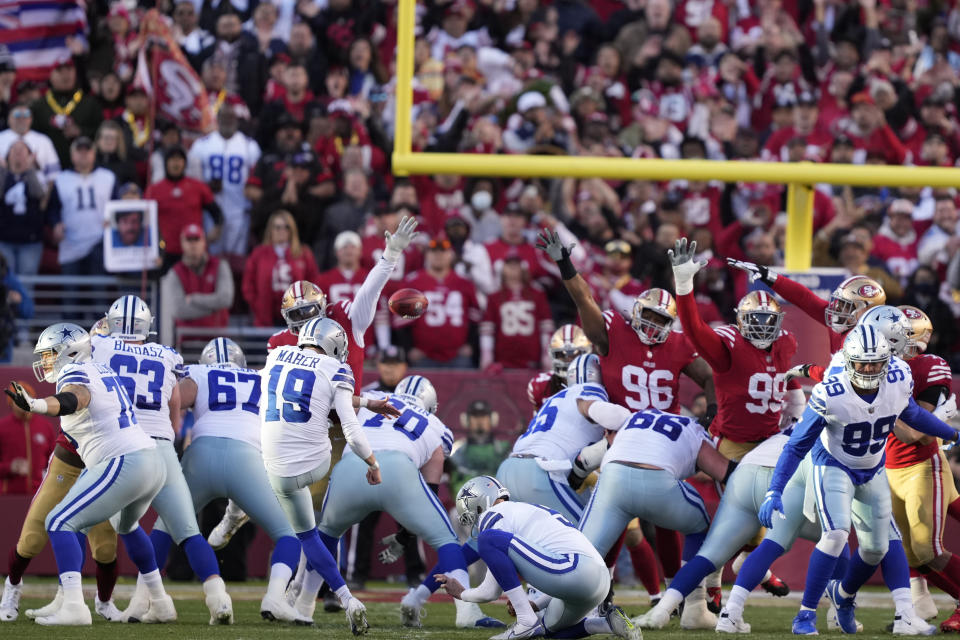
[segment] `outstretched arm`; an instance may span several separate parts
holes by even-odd
[[[596,354],[606,356],[609,352],[609,343],[605,320],[602,311],[593,298],[587,283],[577,272],[570,259],[572,245],[564,246],[556,232],[545,229],[538,236],[537,247],[546,252],[559,268],[563,283],[576,305],[586,337],[592,341]]]
[[[770,491],[781,493],[803,459],[813,446],[822,430],[826,425],[825,419],[812,408],[808,406],[795,427],[790,439],[784,448],[777,462],[769,488]],[[812,397],[810,402],[816,402]]]
[[[804,286],[786,277],[769,270],[766,266],[728,258],[727,261],[729,266],[746,272],[751,282],[761,281],[790,303],[795,305],[816,321],[826,324],[825,313],[828,303]]]
[[[89,390],[83,385],[67,385],[57,394],[41,399],[32,397],[18,382],[14,381],[10,384],[15,388],[13,392],[7,389],[3,390],[20,410],[51,416],[59,416],[70,415],[87,407],[91,398]]]
[[[696,240],[688,244],[686,238],[681,238],[676,241],[675,248],[668,251],[673,269],[676,286],[678,314],[685,332],[690,340],[706,361],[715,371],[724,372],[730,368],[731,360],[729,352],[721,337],[704,322],[699,313],[693,290],[695,274],[707,263],[703,261],[695,262]]]
[[[960,432],[951,427],[931,413],[918,405],[911,396],[907,408],[900,414],[899,418],[908,425],[919,432],[940,438],[947,442],[957,443],[960,438]]]

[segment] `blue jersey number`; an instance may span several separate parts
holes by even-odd
[[[523,438],[535,433],[549,431],[555,423],[559,409],[558,404],[559,400],[565,397],[567,390],[563,390],[550,398],[545,403],[530,422],[526,431],[519,438]]]
[[[884,448],[888,434],[892,431],[897,416],[887,416],[878,420],[874,423],[860,422],[847,425],[843,431],[842,449],[848,455],[858,457],[868,454],[874,455],[878,453]]]
[[[282,397],[282,416],[284,421],[290,423],[305,423],[311,419],[310,402],[317,375],[313,371],[292,368],[288,369],[282,389],[279,393]],[[268,405],[265,414],[266,421],[275,422],[280,420],[281,412],[277,406],[278,387],[283,367],[282,363],[271,368],[268,384]]]
[[[237,185],[242,183],[242,172],[244,165],[244,158],[241,156],[231,156],[213,155],[209,157],[210,180],[224,180],[225,173],[225,183]],[[226,161],[226,171],[224,170],[225,159]]]
[[[123,354],[116,354],[111,359],[109,365],[116,373],[137,409],[158,411],[161,407],[162,392],[165,370],[163,363],[155,360],[146,359],[139,361],[134,356]],[[146,376],[149,396],[136,394],[136,381],[129,376],[137,373]],[[124,371],[130,375],[123,375]]]
[[[119,428],[123,429],[128,427],[132,424],[138,424],[131,408],[129,396],[122,378],[115,376],[101,378],[107,390],[116,392],[121,408],[119,416]]]
[[[643,429],[652,428],[652,431],[662,434],[672,441],[678,440],[686,423],[684,419],[680,417],[668,414],[658,414],[647,412],[641,412],[634,415],[624,428],[629,429],[633,428],[638,429]]]
[[[235,409],[237,405],[237,390],[235,385],[252,382],[250,395],[241,405],[242,410],[255,414],[259,414],[260,387],[258,374],[247,372],[236,372],[229,370],[214,369],[208,372],[208,397],[210,411],[226,411]]]
[[[429,425],[429,421],[427,417],[423,416],[411,409],[405,407],[403,403],[394,399],[390,399],[388,403],[398,410],[403,410],[400,416],[394,421],[393,426],[395,430],[399,431],[405,435],[411,440],[415,441],[421,436]],[[382,414],[376,414],[365,422],[363,426],[370,428],[378,428],[382,426],[385,418]]]
[[[823,381],[824,388],[828,396],[835,397],[843,394],[845,389],[839,378],[834,376],[828,378]]]

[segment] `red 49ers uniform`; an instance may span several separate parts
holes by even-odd
[[[480,322],[480,312],[473,283],[452,271],[441,281],[426,271],[422,270],[412,274],[406,280],[406,286],[418,289],[425,295],[428,301],[428,306],[423,316],[413,322],[411,329],[414,346],[424,352],[429,359],[440,361],[449,361],[456,357],[458,349],[467,342],[470,322]]]
[[[786,277],[778,277],[774,282],[771,288],[776,293],[792,304],[794,304],[810,317],[825,325],[828,331],[831,355],[841,349],[845,335],[838,333],[826,324],[825,313],[829,302],[821,298],[804,286]]]
[[[603,313],[607,332],[609,347],[607,356],[599,356],[603,384],[612,403],[619,404],[635,411],[652,408],[671,413],[679,413],[678,391],[680,374],[683,369],[699,356],[697,352],[682,332],[671,332],[664,344],[646,345],[625,318],[615,311],[610,310]]]
[[[553,321],[546,295],[541,291],[528,286],[516,291],[504,288],[492,294],[488,298],[485,316],[480,328],[481,335],[495,335],[494,361],[508,368],[531,368],[539,366],[541,355],[541,335],[553,331]]]
[[[348,302],[353,300],[369,274],[368,270],[362,268],[352,272],[345,272],[335,267],[320,274],[315,283],[321,290],[325,292],[329,303]],[[376,344],[376,339],[372,323],[364,334],[365,347]],[[382,295],[377,303],[378,307],[387,303]]]
[[[340,324],[343,328],[348,338],[348,352],[347,363],[352,370],[355,384],[355,392],[362,387],[362,376],[364,360],[364,349],[358,345],[354,337],[353,324],[349,316],[350,307],[352,303],[348,301],[341,301],[336,303],[328,305],[326,309],[326,316]],[[268,352],[280,346],[297,345],[298,336],[292,333],[288,328],[272,335],[268,341],[267,347]]]
[[[555,375],[550,371],[539,373],[528,382],[527,391],[528,398],[533,406],[535,414],[541,408],[545,400],[557,393],[565,387],[565,380]]]
[[[901,532],[908,561],[911,567],[917,567],[927,563],[945,551],[942,540],[948,507],[958,496],[950,469],[936,439],[927,444],[905,444],[891,432],[887,440],[885,466],[890,486],[894,519]],[[907,361],[914,378],[914,398],[918,399],[928,390],[939,387],[949,395],[952,379],[950,368],[942,358],[931,354],[921,354]]]

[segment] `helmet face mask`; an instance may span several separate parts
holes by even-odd
[[[871,326],[867,325],[857,325],[846,337],[843,344],[844,369],[852,385],[862,390],[873,390],[878,388],[886,375],[891,355],[891,348],[883,334]]]
[[[289,330],[296,335],[302,327],[312,319],[325,317],[326,297],[320,288],[308,281],[302,280],[290,285],[284,293],[281,304],[281,314],[287,324]]]
[[[737,323],[738,329],[742,336],[758,349],[768,349],[780,335],[783,318],[783,313],[779,304],[773,296],[762,290],[757,290],[749,293],[741,299],[737,306]]]
[[[593,346],[581,328],[575,325],[570,324],[562,326],[555,331],[551,338],[550,345],[550,350],[552,361],[552,375],[562,378],[566,378],[568,366],[573,359],[580,355],[590,353]]]
[[[672,329],[673,323],[677,316],[676,303],[672,295],[664,289],[654,288],[643,292],[636,298],[631,315],[630,323],[643,343],[649,345],[662,344],[668,339]]]
[[[897,307],[903,312],[911,326],[907,339],[907,345],[902,356],[904,359],[909,360],[925,352],[932,336],[932,323],[926,313],[915,307],[907,305],[902,305]]]
[[[90,360],[92,355],[92,350],[89,333],[81,327],[71,323],[57,323],[44,330],[38,338],[34,352],[41,358],[33,363],[33,369],[37,380],[55,383],[60,371],[66,366],[75,362],[84,362]]]
[[[462,526],[475,528],[483,512],[488,509],[501,499],[509,500],[510,496],[508,490],[494,478],[490,476],[480,476],[468,480],[461,488],[457,495],[455,502],[459,521]]]
[[[853,328],[862,313],[872,307],[885,304],[886,300],[886,295],[882,287],[874,280],[865,276],[853,276],[843,281],[832,293],[825,311],[825,322],[832,329],[838,333],[843,333]]]
[[[58,355],[53,349],[48,349],[43,351],[39,352],[40,360],[33,362],[33,369],[38,381],[46,381],[52,383],[56,381],[56,370],[55,366]]]

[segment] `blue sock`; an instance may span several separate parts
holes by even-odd
[[[862,559],[859,550],[852,555],[845,575],[841,582],[841,586],[846,593],[853,595],[861,588],[877,569],[877,565],[869,565]],[[909,586],[909,569],[907,569],[907,586]]]
[[[327,549],[330,554],[334,559],[338,558],[338,547],[340,540],[339,538],[335,538],[318,530],[318,534],[321,541]]]
[[[586,630],[585,625],[585,621],[581,619],[581,621],[567,628],[556,631],[547,631],[546,636],[547,638],[568,639],[573,639],[586,637],[590,635]]]
[[[171,536],[167,532],[154,528],[151,532],[149,537],[154,549],[156,566],[162,570],[166,565],[170,550],[174,542]]]
[[[837,557],[826,554],[819,549],[814,548],[809,559],[805,588],[802,602],[802,606],[815,610],[834,571]]]
[[[704,578],[715,570],[713,563],[703,556],[697,555],[691,559],[684,565],[680,569],[668,587],[677,590],[685,597],[691,593],[699,584]]]
[[[468,544],[463,544],[461,548],[464,558],[468,566],[469,566],[480,560],[479,554],[475,548]]]
[[[74,531],[49,531],[48,533],[52,548],[53,548],[59,573],[71,572],[72,571],[80,572],[82,568],[83,558],[83,553],[76,535]]]
[[[516,568],[508,555],[508,548],[513,535],[504,531],[493,529],[481,532],[478,538],[478,552],[504,592],[520,586],[520,582]]]
[[[445,572],[441,568],[442,562],[438,562],[427,574],[422,584],[432,593],[436,592],[441,585],[432,577],[436,574]],[[480,556],[474,548],[468,544],[464,544],[460,546],[460,549],[467,567],[480,560]]]
[[[455,543],[450,543],[440,547],[437,551],[438,556],[437,573],[446,573],[450,571],[461,569],[466,571],[467,567],[459,544]]]
[[[85,563],[86,559],[87,539],[86,535],[79,531],[75,533],[80,546],[81,554],[81,568]]]
[[[735,584],[750,592],[762,582],[767,571],[775,560],[784,554],[785,550],[777,543],[769,539],[764,539],[746,558],[737,575]]]
[[[293,573],[296,573],[299,562],[299,558],[301,547],[299,540],[292,536],[283,536],[276,540],[275,548],[271,556],[271,564],[282,563],[290,567]]]
[[[219,574],[219,566],[215,553],[202,535],[197,534],[183,541],[182,546],[191,567],[197,575],[202,583],[212,576]]]
[[[685,535],[684,544],[682,552],[682,557],[683,561],[688,562],[696,555],[705,539],[707,531],[696,533]]]
[[[324,578],[331,590],[335,592],[345,584],[334,559],[329,550],[321,540],[319,533],[315,528],[309,531],[296,534],[302,545],[303,551],[312,567]]]
[[[900,588],[909,588],[910,584],[909,567],[901,540],[890,540],[888,550],[881,562],[881,568],[884,580],[888,588],[891,592]]]
[[[155,551],[150,539],[142,527],[138,526],[135,530],[127,534],[120,534],[120,537],[123,541],[128,555],[133,562],[137,567],[139,572],[143,574],[149,573],[158,568],[156,561]]]
[[[842,580],[846,574],[850,556],[849,545],[846,544],[838,557],[832,577],[833,579]]]

